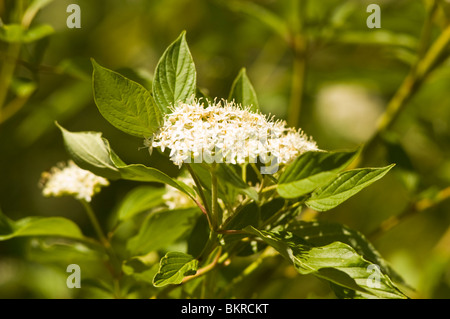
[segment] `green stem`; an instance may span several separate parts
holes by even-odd
[[[242,173],[242,177],[243,181],[247,183],[247,167],[248,163],[245,163],[241,165]]]
[[[114,293],[116,298],[120,298],[121,296],[119,280],[121,275],[121,263],[111,245],[107,238],[102,230],[98,220],[89,202],[84,200],[80,200],[94,228],[96,233],[106,252],[109,257],[110,261],[110,265],[109,269],[112,266],[111,273],[114,278]]]
[[[261,191],[261,193],[263,193],[271,191],[276,189],[278,185],[276,184],[274,184],[263,188]]]
[[[306,66],[305,55],[305,50],[303,41],[300,35],[295,35],[293,42],[294,58],[292,72],[291,96],[290,101],[288,115],[288,122],[291,127],[298,127],[299,125],[300,116],[302,107],[305,75]]]
[[[218,183],[216,171],[216,163],[213,163],[211,167],[210,173],[211,175],[211,188],[212,204],[211,202],[212,209],[211,207],[212,221],[213,231],[216,231],[219,227],[221,223],[220,213],[218,207]]]
[[[85,201],[86,200],[81,200],[81,202],[83,206],[84,207],[90,221],[93,226],[96,233],[101,243],[106,247],[110,247],[109,241],[107,239],[102,230],[94,212],[89,202]]]
[[[290,43],[293,53],[293,61],[291,85],[291,95],[288,113],[288,121],[290,126],[295,127],[299,126],[300,115],[302,107],[306,69],[306,41],[302,34],[302,28],[303,20],[302,16],[305,1],[291,0],[291,11],[292,15],[291,22],[291,43]]]
[[[236,277],[234,277],[232,281],[227,285],[221,293],[221,297],[225,295],[239,283],[252,274],[255,270],[259,268],[267,258],[276,255],[276,253],[274,249],[270,247],[268,247],[258,256],[259,257],[255,260],[243,270],[241,274]]]
[[[434,199],[430,199],[426,198],[413,202],[404,209],[400,214],[391,217],[381,223],[376,229],[371,232],[368,236],[372,241],[387,232],[399,224],[407,218],[411,217],[421,212],[429,209],[434,207],[438,205],[444,201],[450,198],[450,186],[441,190]]]
[[[203,204],[203,208],[199,206],[196,200],[194,200],[201,210],[206,214],[210,228],[212,228],[212,221],[211,210],[210,210],[208,202],[204,193],[203,190],[201,183],[197,175],[193,169],[192,168],[190,164],[186,163],[184,163],[185,166],[189,172],[197,188],[198,193],[202,201]]]
[[[380,141],[382,134],[391,128],[403,110],[408,102],[424,81],[426,77],[438,64],[438,60],[442,56],[443,52],[450,42],[450,25],[448,25],[431,46],[424,56],[413,66],[395,94],[388,104],[385,112],[380,119],[376,131],[366,144],[358,159],[352,166],[356,166],[368,159],[372,157],[374,151]]]

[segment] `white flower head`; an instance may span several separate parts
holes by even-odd
[[[159,147],[163,152],[166,148],[170,149],[170,157],[173,162],[180,167],[184,161],[190,163],[193,158],[195,162],[224,162],[234,164],[255,163],[257,158],[264,159],[274,156],[279,164],[287,164],[295,158],[306,151],[317,150],[317,144],[301,131],[286,127],[286,121],[276,121],[259,113],[252,112],[247,108],[241,108],[232,102],[225,101],[212,103],[206,107],[197,101],[186,103],[181,103],[173,109],[172,113],[165,115],[163,127],[153,136],[152,147]]]
[[[177,189],[171,186],[166,184],[166,192],[162,197],[169,209],[174,209],[187,208],[195,206],[195,204],[189,196]],[[191,187],[195,186],[194,180],[189,176],[181,176],[176,179]]]
[[[67,164],[63,163],[59,163],[48,172],[43,172],[40,184],[43,189],[42,192],[45,197],[58,197],[67,195],[72,196],[79,200],[83,200],[90,202],[95,194],[99,192],[102,186],[109,186],[109,181],[77,166],[73,161],[69,160]]]

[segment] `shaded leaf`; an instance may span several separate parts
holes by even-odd
[[[194,226],[197,218],[201,214],[199,208],[190,208],[188,209],[182,209],[162,211],[150,214],[140,227],[139,232],[136,236],[130,239],[127,244],[127,248],[132,255],[136,255],[145,254],[151,251],[162,249],[167,247],[187,234]]]
[[[260,220],[260,208],[255,202],[251,202],[235,212],[235,213],[227,224],[225,229],[234,230],[240,230],[248,226],[258,227]]]
[[[164,188],[157,188],[150,186],[140,186],[130,191],[126,196],[121,202],[119,207],[117,211],[117,215],[120,220],[125,220],[129,219],[142,212],[146,211],[159,205],[165,202],[162,197],[166,191]]]

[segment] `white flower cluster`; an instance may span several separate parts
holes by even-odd
[[[171,186],[166,184],[166,192],[162,197],[169,209],[174,209],[187,208],[195,206],[194,202],[189,196],[175,188]],[[182,182],[188,186],[193,187],[195,183],[191,177],[186,176],[182,176],[177,179]]]
[[[71,159],[67,164],[63,163],[59,163],[48,172],[42,173],[42,178],[40,183],[43,188],[42,192],[44,196],[48,197],[52,196],[57,197],[68,195],[73,196],[78,199],[90,202],[95,194],[99,192],[102,186],[109,186],[109,181],[77,166]]]
[[[174,109],[172,113],[165,116],[164,124],[154,136],[150,147],[159,147],[163,152],[166,148],[170,149],[170,159],[181,168],[182,162],[191,162],[192,158],[196,162],[208,161],[223,162],[234,164],[255,163],[258,157],[263,163],[267,163],[270,158],[276,158],[276,164],[287,164],[295,158],[306,151],[317,150],[316,143],[309,138],[301,131],[286,127],[286,121],[276,121],[261,114],[251,112],[247,109],[243,109],[231,102],[224,101],[223,103],[215,103],[206,107],[198,102],[192,103],[181,103]]]

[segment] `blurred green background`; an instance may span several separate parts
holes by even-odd
[[[432,43],[447,23],[445,1],[378,0],[376,1],[346,0],[301,1],[301,12],[294,12],[295,0],[226,1],[148,0],[52,0],[38,12],[31,25],[48,24],[54,29],[53,33],[34,42],[23,44],[18,59],[10,59],[7,42],[0,41],[1,65],[16,64],[14,79],[5,104],[29,88],[33,94],[24,93],[24,104],[9,118],[0,123],[0,205],[2,212],[14,220],[28,216],[65,216],[78,223],[88,236],[94,233],[81,206],[71,198],[43,198],[38,185],[40,175],[58,162],[69,159],[55,121],[72,131],[101,131],[124,161],[155,166],[173,176],[177,174],[177,168],[157,155],[150,159],[146,150],[139,150],[143,141],[124,134],[113,127],[100,115],[93,101],[90,58],[149,87],[154,69],[165,48],[184,30],[197,68],[198,85],[211,97],[226,98],[236,74],[244,66],[256,90],[262,111],[288,120],[294,56],[291,45],[280,34],[280,21],[290,26],[294,16],[299,13],[303,19],[301,32],[308,44],[304,58],[306,69],[299,126],[316,140],[320,149],[331,150],[358,147],[375,133],[377,120],[409,71],[416,58],[430,6],[438,6],[428,34]],[[396,162],[397,168],[387,176],[334,210],[318,215],[318,219],[338,221],[365,234],[393,267],[416,290],[409,295],[418,298],[450,298],[450,201],[444,201],[404,218],[395,226],[375,235],[374,231],[387,220],[408,210],[410,204],[422,198],[431,198],[450,185],[450,64],[445,60],[414,93],[368,163],[375,166]],[[16,239],[0,243],[0,298],[69,298],[75,295],[64,283],[68,273],[56,262],[44,259],[33,251],[33,239]],[[239,293],[241,297],[270,298],[287,298],[330,297],[327,285],[312,276],[300,276],[286,263],[279,260],[260,269],[268,282],[244,282]],[[135,183],[118,181],[102,191],[92,202],[103,225],[107,225],[113,209]],[[3,24],[14,23],[21,3],[26,9],[27,1],[0,0],[0,14]],[[381,6],[381,29],[368,29],[366,6],[375,2]],[[67,5],[77,3],[81,9],[81,29],[69,29],[66,25]]]

